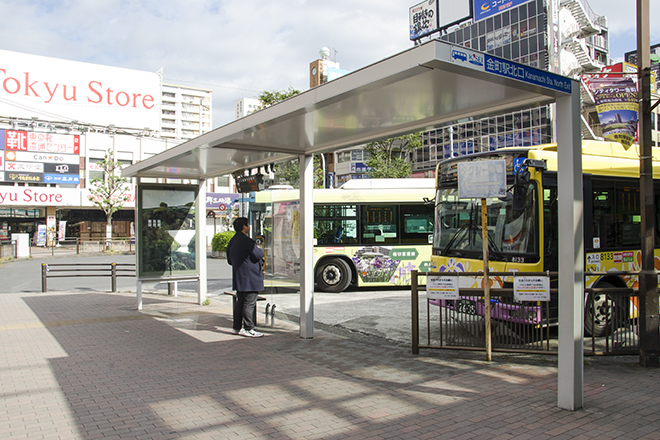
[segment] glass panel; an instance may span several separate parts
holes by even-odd
[[[538,253],[536,226],[538,222],[534,221],[536,215],[537,205],[536,188],[534,184],[530,184],[527,189],[525,209],[521,210],[513,210],[512,201],[506,201],[496,198],[487,199],[487,207],[489,247],[489,252],[491,260],[499,260],[504,259],[504,255]],[[457,189],[439,190],[436,199],[437,222],[435,227],[434,242],[434,247],[440,249],[442,255],[453,255],[462,256],[464,252],[479,253],[483,252],[481,217],[481,201],[477,199],[458,199]]]
[[[385,205],[381,206],[362,206],[362,243],[398,243],[397,228],[397,206],[393,205]]]
[[[318,245],[357,243],[357,205],[314,205],[314,233]]]
[[[613,183],[601,182],[593,182],[593,193],[592,193],[593,207],[592,218],[593,238],[600,238],[600,246],[604,248],[615,247],[617,242],[616,237],[617,233],[614,215],[614,205],[613,201],[614,195],[614,187]]]
[[[433,232],[433,218],[434,214],[432,205],[415,206],[401,205],[402,224],[401,237],[401,243],[430,244]]]
[[[617,219],[619,224],[620,234],[620,240],[618,244],[621,246],[628,247],[632,246],[641,247],[641,222],[640,199],[640,191],[639,186],[625,185],[620,185],[617,189],[617,197],[618,201],[617,212]]]
[[[152,189],[143,188],[140,192],[140,202],[141,214],[139,227],[141,236],[140,257],[140,275],[169,275],[177,272],[196,271],[196,250],[195,207],[197,188],[191,189],[185,189],[181,187],[174,188]]]

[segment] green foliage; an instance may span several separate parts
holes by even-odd
[[[202,303],[201,305],[203,306],[207,306],[211,303],[209,298],[206,298]]]
[[[295,188],[299,188],[300,184],[299,173],[300,173],[299,166],[299,159],[291,159],[293,160],[277,163],[275,166],[275,178],[278,184],[287,184],[292,186]],[[324,180],[322,164],[319,155],[314,155],[314,177],[313,175],[314,188],[323,188]]]
[[[213,236],[212,243],[212,251],[218,251],[222,252],[226,251],[227,246],[232,237],[235,235],[235,231],[227,231],[218,233]]]
[[[256,97],[261,101],[261,106],[256,110],[260,110],[276,103],[284,100],[296,95],[300,93],[300,91],[291,87],[290,87],[285,91],[280,92],[278,91],[263,91]]]
[[[412,165],[409,160],[410,155],[414,149],[421,147],[422,142],[420,133],[411,134],[369,143],[365,147],[365,151],[369,154],[370,158],[365,162],[367,166],[371,167],[370,178],[405,178],[409,177],[412,171]]]

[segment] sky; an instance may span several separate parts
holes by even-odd
[[[413,47],[409,37],[409,8],[422,0],[279,0],[273,1],[227,0],[0,0],[0,17],[4,18],[0,32],[0,49],[65,59],[153,72],[163,69],[164,82],[213,90],[213,128],[219,127],[234,120],[234,101],[246,97],[256,97],[262,90],[281,91],[291,87],[303,91],[309,88],[309,63],[320,58],[319,51],[323,46],[331,49],[331,58],[339,63],[341,69],[353,71]],[[636,50],[636,0],[591,0],[590,4],[595,14],[607,16],[610,35],[611,57],[616,61],[622,61],[625,52]],[[651,0],[651,45],[660,42],[660,0]]]

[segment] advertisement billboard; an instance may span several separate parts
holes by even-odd
[[[13,130],[4,130],[3,141],[0,145],[0,155],[2,159],[3,172],[2,181],[30,183],[49,183],[77,185],[80,183],[79,172],[80,136],[49,133],[42,133]]]
[[[425,1],[415,5],[409,9],[410,37],[411,40],[417,40],[438,30],[438,0],[425,0]]]
[[[159,129],[160,115],[160,78],[156,72],[147,72],[53,58],[0,50],[0,113],[26,119],[35,117],[41,120],[52,121],[76,121],[83,123],[104,125],[113,124],[119,127]]]
[[[452,25],[457,24],[472,17],[471,4],[471,0],[443,0],[438,2],[438,19],[439,29],[442,29]]]
[[[527,3],[532,0],[473,0],[473,13],[474,23],[497,14],[516,7],[525,3]]]

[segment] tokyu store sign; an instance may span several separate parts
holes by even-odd
[[[103,125],[113,124],[119,127],[133,127],[158,129],[160,112],[160,77],[155,73],[91,64],[0,50],[0,114],[27,119],[34,117],[44,120],[64,121],[68,120]]]
[[[32,207],[47,206],[80,206],[81,202],[80,197],[80,190],[73,188],[32,187],[22,187],[2,186],[0,190],[0,206],[28,206]]]

